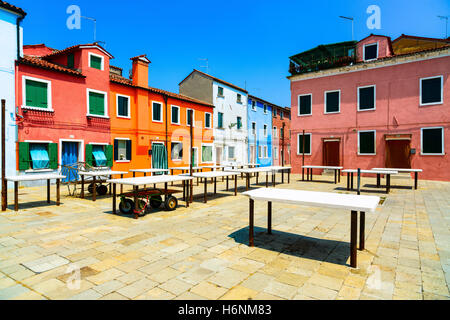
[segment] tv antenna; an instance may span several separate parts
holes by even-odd
[[[445,39],[447,39],[447,34],[448,20],[448,16],[442,16],[438,15],[437,17],[442,20],[446,20],[445,35]]]
[[[352,23],[352,42],[354,39],[354,18],[352,17],[339,16],[339,18],[346,19],[346,20],[350,20]]]
[[[94,35],[94,41],[93,41],[95,44],[96,40],[96,19],[90,17],[82,16],[80,17],[83,18],[87,20],[93,21],[94,25],[94,31],[93,29]]]
[[[200,58],[197,60],[201,60],[205,61],[206,65],[204,66],[200,66],[200,68],[206,68],[206,73],[209,74],[209,67],[208,58]]]

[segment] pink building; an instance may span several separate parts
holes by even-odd
[[[338,165],[348,168],[370,169],[375,167],[416,168],[424,169],[420,179],[443,180],[450,181],[450,158],[447,153],[450,149],[450,83],[449,79],[450,65],[450,40],[413,37],[404,35],[393,41],[387,36],[371,35],[358,42],[348,42],[318,47],[291,57],[290,71],[292,112],[291,129],[292,152],[291,161],[294,173],[301,173],[303,142],[303,129],[305,133],[305,165]]]

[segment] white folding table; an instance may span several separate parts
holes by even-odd
[[[246,190],[247,192],[251,184],[251,174],[255,174],[256,176],[256,184],[258,184],[259,174],[260,173],[266,173],[266,187],[268,187],[268,177],[270,172],[272,176],[272,185],[275,186],[276,184],[276,178],[275,173],[279,171],[289,170],[289,173],[291,168],[292,167],[271,167],[266,167],[251,168],[243,169],[234,169],[229,171],[231,171],[238,172],[246,175]],[[284,181],[284,177],[283,175],[283,179]]]
[[[98,182],[102,182],[101,177],[109,177],[109,179],[111,179],[113,175],[121,175],[121,178],[123,178],[123,175],[129,173],[125,171],[100,170],[95,170],[93,171],[81,171],[77,173],[81,176],[81,199],[85,197],[84,191],[85,177],[92,177],[92,182],[93,186],[92,191],[92,201],[96,201],[97,192],[96,187],[97,177],[100,177],[100,181]],[[110,195],[111,193],[111,187],[110,189]]]
[[[418,173],[424,171],[421,169],[403,168],[372,168],[372,170],[391,170],[395,171],[400,172],[414,173],[414,189],[417,189],[418,185]]]
[[[234,190],[234,194],[236,197],[237,193],[237,177],[238,173],[237,172],[229,171],[210,171],[212,172],[207,172],[193,173],[191,177],[203,179],[204,187],[204,203],[207,203],[207,189],[208,179],[212,179],[214,183],[214,196],[217,192],[217,178],[224,177],[226,177],[226,191],[230,190],[229,189],[229,177],[232,176],[234,177],[234,183],[235,181]],[[185,175],[189,175],[187,174],[182,174]]]
[[[381,181],[381,175],[385,175],[386,177],[386,193],[388,194],[390,191],[390,178],[391,174],[398,174],[398,171],[390,170],[377,170],[371,169],[373,170],[360,170],[360,173],[371,174],[376,174],[377,178],[377,188],[381,187],[380,179]],[[358,172],[358,170],[356,169],[346,169],[341,171],[344,173],[347,173],[347,190],[353,190],[353,174]]]
[[[306,166],[302,166],[302,181],[304,181],[304,169],[307,169],[307,181],[312,181],[313,179],[313,169],[323,169],[334,170],[334,183],[336,184],[341,181],[340,180],[340,173],[343,168],[344,167],[338,166],[322,166],[308,165],[304,165]]]
[[[360,240],[359,250],[363,250],[365,243],[365,212],[374,212],[378,205],[380,198],[377,196],[353,195],[333,193],[286,189],[261,188],[245,192],[242,194],[249,197],[249,246],[254,247],[254,201],[256,200],[268,202],[268,233],[271,234],[272,230],[272,202],[277,202],[308,206],[334,208],[338,210],[351,210],[350,254],[350,263],[351,267],[356,268],[357,264],[357,235],[358,213],[360,211],[360,227],[359,242]]]
[[[50,180],[55,179],[56,181],[56,205],[59,206],[60,204],[60,180],[66,178],[66,176],[58,174],[50,173],[52,174],[34,174],[14,176],[9,176],[5,177],[5,180],[14,182],[14,211],[18,211],[19,207],[18,206],[18,194],[19,182],[26,181],[32,181],[47,180],[47,203],[50,203]],[[4,200],[5,204],[1,207],[7,207],[7,191]]]

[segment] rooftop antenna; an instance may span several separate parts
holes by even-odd
[[[447,34],[448,20],[448,16],[442,16],[438,15],[437,17],[442,20],[446,20],[445,35],[445,39],[447,39]]]
[[[206,61],[206,66],[200,66],[200,68],[206,68],[206,73],[209,74],[209,68],[208,59],[206,58],[200,58],[197,60],[201,60]]]
[[[82,16],[80,17],[83,18],[87,20],[90,20],[94,22],[94,42],[93,40],[94,44],[96,41],[96,19],[90,17]]]
[[[352,21],[352,42],[354,39],[354,18],[352,17],[339,16],[339,18],[340,18]]]

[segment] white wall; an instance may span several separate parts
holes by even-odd
[[[213,158],[215,162],[219,162],[226,165],[229,164],[234,164],[247,163],[248,152],[247,131],[247,99],[248,97],[246,93],[220,83],[213,81],[213,88],[214,120],[214,147]],[[224,129],[217,129],[218,125],[218,113],[220,112],[224,113],[223,122]],[[231,159],[228,159],[228,146],[235,146],[235,160]],[[230,129],[229,125],[237,122],[237,117],[240,116],[242,120],[242,127],[239,131],[236,126]],[[223,147],[223,155],[224,155],[220,161],[217,161],[216,156],[216,147]],[[223,93],[224,97],[218,97],[218,87],[220,86],[224,89]],[[237,103],[237,96],[238,92],[242,96],[241,101],[243,103]]]
[[[16,175],[16,153],[17,127],[15,124],[15,61],[17,58],[17,30],[16,24],[17,16],[14,14],[0,8],[0,83],[0,99],[6,99],[6,143],[5,147],[6,151],[6,175]],[[12,188],[11,183],[8,188]],[[22,30],[20,30],[21,34],[22,39]]]

